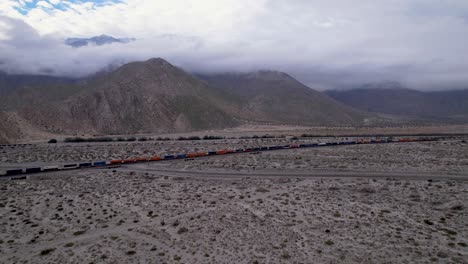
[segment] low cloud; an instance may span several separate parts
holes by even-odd
[[[129,0],[99,6],[89,3],[77,4],[69,3],[58,11],[39,5],[24,15],[15,11],[18,3],[6,0],[0,20],[0,70],[15,73],[28,73],[51,74],[63,76],[84,76],[106,68],[132,61],[161,57],[189,71],[207,73],[211,72],[248,71],[266,69],[285,71],[313,88],[328,89],[354,87],[364,83],[387,81],[398,81],[409,87],[425,90],[438,89],[468,88],[468,37],[466,33],[468,12],[467,1],[407,0],[381,1],[367,0],[356,2],[333,0],[324,1],[319,4],[304,0],[282,1],[278,0],[236,1],[227,0],[187,1],[174,0],[169,3],[157,3],[153,1]],[[71,37],[88,37],[105,34],[117,37],[135,37],[136,41],[125,44],[117,43],[101,46],[87,46],[76,49],[64,44],[64,39]]]

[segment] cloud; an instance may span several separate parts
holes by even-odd
[[[25,12],[18,12],[26,5],[16,1],[2,0],[0,4],[0,13],[7,17],[0,20],[0,61],[8,61],[0,66],[9,71],[40,72],[46,69],[60,75],[84,75],[106,67],[109,63],[116,64],[134,60],[143,60],[152,57],[162,57],[190,71],[246,71],[266,68],[286,71],[312,87],[323,89],[355,86],[362,83],[389,80],[399,81],[411,87],[424,89],[468,87],[468,37],[466,33],[468,12],[468,2],[464,0],[441,1],[435,0],[376,0],[349,1],[335,0],[319,1],[297,0],[288,1],[274,0],[249,1],[245,0],[165,1],[128,0],[124,1],[39,1]],[[118,44],[102,47],[91,46],[73,50],[62,43],[66,37],[88,37],[107,34],[117,37],[136,37],[137,41],[124,45]]]

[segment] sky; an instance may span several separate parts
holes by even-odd
[[[190,72],[244,72],[264,69],[284,71],[311,87],[319,90],[348,88],[374,82],[397,81],[410,88],[425,90],[435,90],[468,88],[468,0],[462,0],[274,0],[146,0],[0,0],[0,70],[12,73],[29,73],[68,76],[85,76],[106,68],[110,65],[116,66],[131,61],[160,57]],[[67,37],[90,37],[102,34],[118,37],[132,37],[138,39],[131,43],[73,48],[63,44]]]

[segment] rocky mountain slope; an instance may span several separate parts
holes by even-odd
[[[342,126],[362,124],[364,118],[369,115],[346,106],[332,99],[326,95],[310,88],[304,85],[285,73],[273,71],[259,71],[252,73],[234,73],[211,75],[200,75],[199,77],[203,79],[210,85],[219,89],[224,93],[233,98],[240,108],[239,115],[250,121],[283,124],[314,125],[325,125]]]
[[[364,111],[388,114],[400,116],[427,119],[437,121],[459,122],[464,123],[468,122],[468,90],[456,90],[429,92],[423,92],[404,88],[400,86],[392,87],[386,86],[380,89],[378,85],[374,85],[371,88],[367,87],[349,90],[337,91],[325,91],[328,95],[338,101],[350,106]]]
[[[77,134],[122,134],[182,132],[232,127],[247,123],[309,125],[360,125],[368,115],[341,104],[323,94],[303,85],[285,73],[266,71],[253,73],[204,76],[194,76],[174,66],[162,59],[151,59],[147,61],[130,63],[110,72],[97,74],[91,78],[73,82],[59,82],[16,88],[0,98],[0,110],[3,116],[4,126],[0,128],[4,139],[26,138],[29,131],[70,135]]]

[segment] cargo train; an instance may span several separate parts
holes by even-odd
[[[170,160],[185,159],[190,158],[190,159],[207,156],[232,154],[239,153],[245,153],[263,151],[282,150],[286,149],[303,148],[346,145],[363,144],[372,144],[391,143],[406,142],[429,141],[439,140],[436,138],[403,138],[395,140],[391,138],[385,139],[361,139],[354,141],[332,142],[301,144],[294,144],[270,146],[233,149],[225,149],[216,151],[212,151],[189,153],[184,153],[173,155],[164,155],[148,157],[143,157],[118,160],[102,161],[76,163],[52,166],[36,167],[21,169],[14,169],[3,171],[5,172],[0,171],[0,176],[14,176],[24,174],[28,174],[66,170],[96,167],[100,167],[117,165]]]

